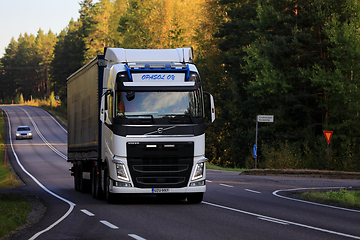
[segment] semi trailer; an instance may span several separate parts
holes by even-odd
[[[103,198],[112,203],[120,194],[151,194],[159,196],[177,196],[186,199],[190,203],[201,203],[206,187],[205,129],[215,120],[214,101],[212,95],[203,91],[198,70],[193,62],[193,48],[159,49],[128,49],[108,47],[104,49],[104,54],[97,56],[67,78],[68,136],[68,162],[72,162],[71,173],[74,178],[75,189],[82,192],[91,191],[92,196],[98,199]]]

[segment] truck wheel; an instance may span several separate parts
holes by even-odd
[[[203,193],[191,193],[187,195],[187,200],[189,204],[198,204],[202,202],[203,198]]]
[[[101,199],[102,194],[101,193],[101,179],[99,175],[98,176],[97,166],[94,166],[92,170],[91,177],[91,186],[92,194],[93,198],[97,199]]]
[[[78,168],[78,175],[79,191],[83,193],[90,193],[91,189],[91,180],[85,179],[83,177],[83,173],[86,168],[85,164],[82,163]]]
[[[78,166],[74,164],[73,167],[74,171],[73,175],[74,173],[74,186],[76,191],[79,191],[79,177],[78,170]]]
[[[78,169],[78,176],[79,182],[78,180],[79,184],[79,191],[83,193],[86,192],[86,184],[84,179],[83,178],[83,167],[81,163]]]
[[[104,184],[105,198],[108,203],[114,203],[115,198],[113,192],[112,194],[109,190],[109,187],[111,179],[108,172],[108,171],[107,167],[104,172],[104,180],[105,178]]]

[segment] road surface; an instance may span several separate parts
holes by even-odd
[[[201,204],[190,205],[185,201],[168,201],[149,196],[140,196],[124,198],[116,204],[109,204],[104,201],[93,199],[90,194],[85,194],[75,191],[69,169],[72,165],[66,161],[67,147],[67,132],[45,111],[36,107],[7,105],[0,107],[7,113],[10,134],[8,152],[12,166],[26,185],[21,190],[27,194],[38,196],[47,208],[45,215],[38,223],[17,235],[14,239],[136,239],[140,240],[179,239],[285,239],[360,239],[360,211],[333,207],[294,199],[290,193],[312,188],[325,188],[336,189],[340,187],[360,189],[360,180],[333,180],[317,178],[301,178],[266,176],[247,176],[234,172],[207,170],[207,191]],[[33,140],[15,140],[14,131],[18,125],[29,125],[34,133]]]

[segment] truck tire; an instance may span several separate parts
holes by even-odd
[[[79,180],[79,191],[83,193],[89,193],[91,189],[91,181],[83,178],[83,174],[85,167],[85,165],[84,164],[80,164],[78,172]]]
[[[74,171],[73,169],[74,173],[73,174],[74,176],[74,186],[76,191],[79,191],[79,180],[78,167],[75,163],[73,166]]]
[[[189,204],[198,204],[202,202],[203,198],[203,194],[202,192],[200,193],[191,193],[187,195],[187,200]]]
[[[102,195],[101,186],[101,179],[99,175],[98,174],[98,170],[96,165],[94,165],[91,174],[91,190],[93,198],[97,199],[101,199]]]
[[[115,198],[114,194],[109,191],[109,187],[111,179],[109,175],[108,170],[109,169],[105,168],[104,175],[104,188],[105,194],[104,192],[105,198],[105,199],[108,203],[112,203],[111,204],[115,202]]]

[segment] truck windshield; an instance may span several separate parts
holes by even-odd
[[[116,117],[120,117],[133,118],[137,117],[166,118],[166,117],[170,118],[187,116],[191,117],[203,117],[202,98],[201,90],[196,90],[192,91],[180,91],[166,92],[162,91],[152,92],[116,92]]]

